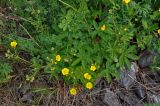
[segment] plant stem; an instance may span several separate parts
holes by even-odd
[[[61,0],[58,1],[62,3],[64,3],[62,4],[69,6],[67,7],[71,7],[73,10],[77,11],[77,9],[65,2]]]
[[[32,63],[18,56],[16,56],[17,58],[29,64],[33,64]]]
[[[28,35],[36,44],[36,45],[40,47],[40,46],[35,40],[29,33],[25,27],[21,24],[19,25],[25,30]]]

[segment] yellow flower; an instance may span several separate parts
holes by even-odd
[[[63,68],[62,71],[63,76],[64,75],[68,75],[69,73],[69,69],[67,68]]]
[[[106,30],[106,25],[102,25],[101,28],[102,31]]]
[[[60,55],[56,55],[56,61],[60,61],[61,60],[61,56]]]
[[[96,70],[96,66],[94,65],[93,64],[90,68],[90,70],[95,71]]]
[[[157,31],[160,36],[160,29],[157,30],[159,31]]]
[[[84,76],[84,78],[90,80],[92,78],[90,74],[89,73],[85,73]]]
[[[93,88],[93,84],[91,82],[87,82],[89,83],[86,83],[86,88],[88,89],[92,89]]]
[[[124,3],[127,4],[131,1],[129,0],[123,0]]]
[[[77,92],[76,88],[71,88],[70,91],[71,96],[72,95],[76,95],[77,93]]]
[[[17,44],[17,42],[16,41],[12,41],[10,44],[12,48],[16,48]]]

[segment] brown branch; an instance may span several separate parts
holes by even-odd
[[[0,13],[0,18],[3,18],[9,20],[18,21],[18,22],[22,19],[20,17],[16,16],[7,16],[2,13]]]

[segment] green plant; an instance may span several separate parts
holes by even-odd
[[[146,49],[160,53],[159,48],[159,38],[156,36],[158,28],[158,23],[154,22],[158,20],[160,13],[158,9],[152,7],[152,0],[147,0],[137,1],[131,0],[128,4],[120,0],[63,0],[44,0],[35,0],[31,1],[25,0],[10,0],[6,3],[11,7],[11,15],[13,14],[17,16],[20,20],[16,29],[8,34],[3,33],[3,44],[8,46],[5,47],[11,50],[14,54],[18,55],[18,53],[23,51],[30,53],[31,57],[31,61],[30,59],[33,75],[35,78],[39,70],[43,70],[51,76],[50,78],[54,77],[58,79],[63,78],[66,83],[76,85],[80,84],[84,85],[89,82],[93,83],[100,77],[106,77],[110,81],[114,77],[118,77],[119,73],[118,69],[123,69],[126,67],[130,67],[130,62],[138,60],[138,52]],[[14,40],[18,41],[17,47],[14,49],[9,47],[10,42]],[[92,78],[85,78],[84,73],[88,73]],[[57,62],[56,56],[59,55],[61,59]],[[64,72],[65,74],[62,72],[64,68],[69,71]],[[91,66],[93,66],[97,69],[92,70]],[[13,22],[12,25],[17,24]]]
[[[12,70],[11,66],[7,63],[1,60],[0,61],[0,83],[6,82],[6,81],[10,79],[11,75],[10,77],[10,73],[12,72]]]

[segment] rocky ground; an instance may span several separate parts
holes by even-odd
[[[131,69],[128,69],[121,71],[121,79],[117,79],[113,78],[114,79],[110,82],[106,82],[105,78],[98,79],[93,90],[91,91],[81,90],[83,89],[79,88],[79,93],[75,96],[71,96],[68,91],[69,87],[64,85],[62,81],[58,81],[54,79],[49,81],[46,75],[39,73],[38,78],[32,83],[26,81],[25,77],[28,70],[26,67],[21,64],[16,64],[14,65],[15,69],[15,71],[12,75],[12,80],[7,83],[3,84],[0,84],[0,106],[144,106],[144,105],[148,106],[153,105],[160,106],[160,71],[153,71],[148,67],[151,65],[152,61],[153,55],[147,52],[144,52],[138,62],[133,62],[131,66]]]

